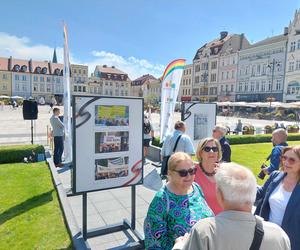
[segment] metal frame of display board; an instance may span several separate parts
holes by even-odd
[[[141,172],[142,179],[137,183],[130,185],[125,186],[127,187],[131,186],[131,223],[126,219],[119,223],[107,225],[107,226],[87,230],[87,196],[89,192],[101,191],[113,189],[123,187],[113,187],[101,189],[92,190],[81,192],[76,192],[76,127],[76,120],[74,119],[72,132],[73,136],[73,163],[72,186],[72,194],[67,195],[70,196],[82,195],[82,232],[84,240],[94,237],[112,233],[125,230],[129,230],[135,235],[139,242],[133,242],[125,247],[127,249],[144,249],[144,240],[140,233],[136,229],[136,185],[139,185],[143,183],[143,168],[144,156],[142,153],[142,174]],[[101,96],[90,96],[74,95],[72,101],[73,113],[73,117],[76,117],[76,106],[75,97],[89,98],[93,98],[83,105],[86,107],[90,104],[99,99],[137,99],[141,100],[142,107],[144,107],[144,100],[141,98],[129,98]],[[142,112],[142,122],[144,118],[144,114]]]

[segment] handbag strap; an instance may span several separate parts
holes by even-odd
[[[255,216],[256,222],[254,236],[252,243],[249,250],[258,250],[260,248],[264,234],[263,225],[261,220],[256,217]]]
[[[179,135],[177,139],[174,147],[172,152],[174,153],[177,147],[177,145],[182,135]]]

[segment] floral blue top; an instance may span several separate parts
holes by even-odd
[[[148,211],[144,224],[145,244],[146,249],[162,249],[167,250],[172,249],[175,242],[175,239],[189,232],[194,224],[201,219],[214,216],[212,211],[207,204],[201,189],[199,185],[194,182],[193,185],[193,191],[186,195],[177,195],[169,191],[165,185],[161,190],[157,192],[150,205]]]

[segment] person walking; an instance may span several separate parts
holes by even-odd
[[[224,162],[231,162],[231,149],[230,145],[228,141],[225,137],[225,136],[227,132],[227,128],[219,125],[214,127],[212,137],[218,140],[219,140],[222,150],[222,159],[220,159]]]
[[[64,148],[64,125],[60,119],[59,117],[60,113],[60,109],[58,108],[54,108],[52,117],[50,118],[50,122],[53,130],[54,144],[54,154],[53,158],[55,166],[57,167],[61,167],[63,166],[62,161],[62,156]]]
[[[274,130],[272,134],[272,138],[273,148],[271,153],[269,157],[268,157],[270,160],[270,165],[262,169],[262,172],[269,175],[274,171],[279,169],[280,161],[281,154],[284,147],[288,146],[287,141],[286,143],[287,137],[287,133],[285,129],[281,128]]]
[[[217,196],[219,204],[225,209],[215,217],[201,219],[194,225],[190,235],[186,234],[186,236],[178,238],[173,249],[194,250],[194,249],[209,250],[271,250],[287,250],[291,249],[289,237],[278,225],[265,221],[260,217],[253,215],[251,211],[255,200],[257,183],[253,174],[249,169],[234,163],[221,163],[215,175],[217,190]],[[299,237],[295,233],[295,237]]]
[[[175,124],[174,128],[175,130],[172,134],[167,136],[163,144],[161,151],[161,157],[163,164],[162,163],[161,175],[163,176],[167,175],[167,163],[168,159],[173,153],[178,152],[184,152],[190,155],[195,155],[195,150],[192,142],[190,138],[186,133],[185,135],[186,128],[186,124],[182,121],[177,121]]]
[[[154,129],[152,124],[150,120],[146,114],[144,116],[144,137],[143,141],[144,153],[144,158],[146,158],[148,154],[148,149],[150,145],[150,141],[154,139]]]

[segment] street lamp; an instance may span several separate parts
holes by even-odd
[[[271,91],[270,96],[265,99],[269,102],[270,102],[270,107],[269,107],[271,111],[271,106],[273,100],[273,103],[276,99],[273,97],[272,93],[273,89],[274,76],[275,70],[275,66],[280,67],[281,62],[276,60],[275,59],[274,57],[273,59],[267,66],[271,71]]]

